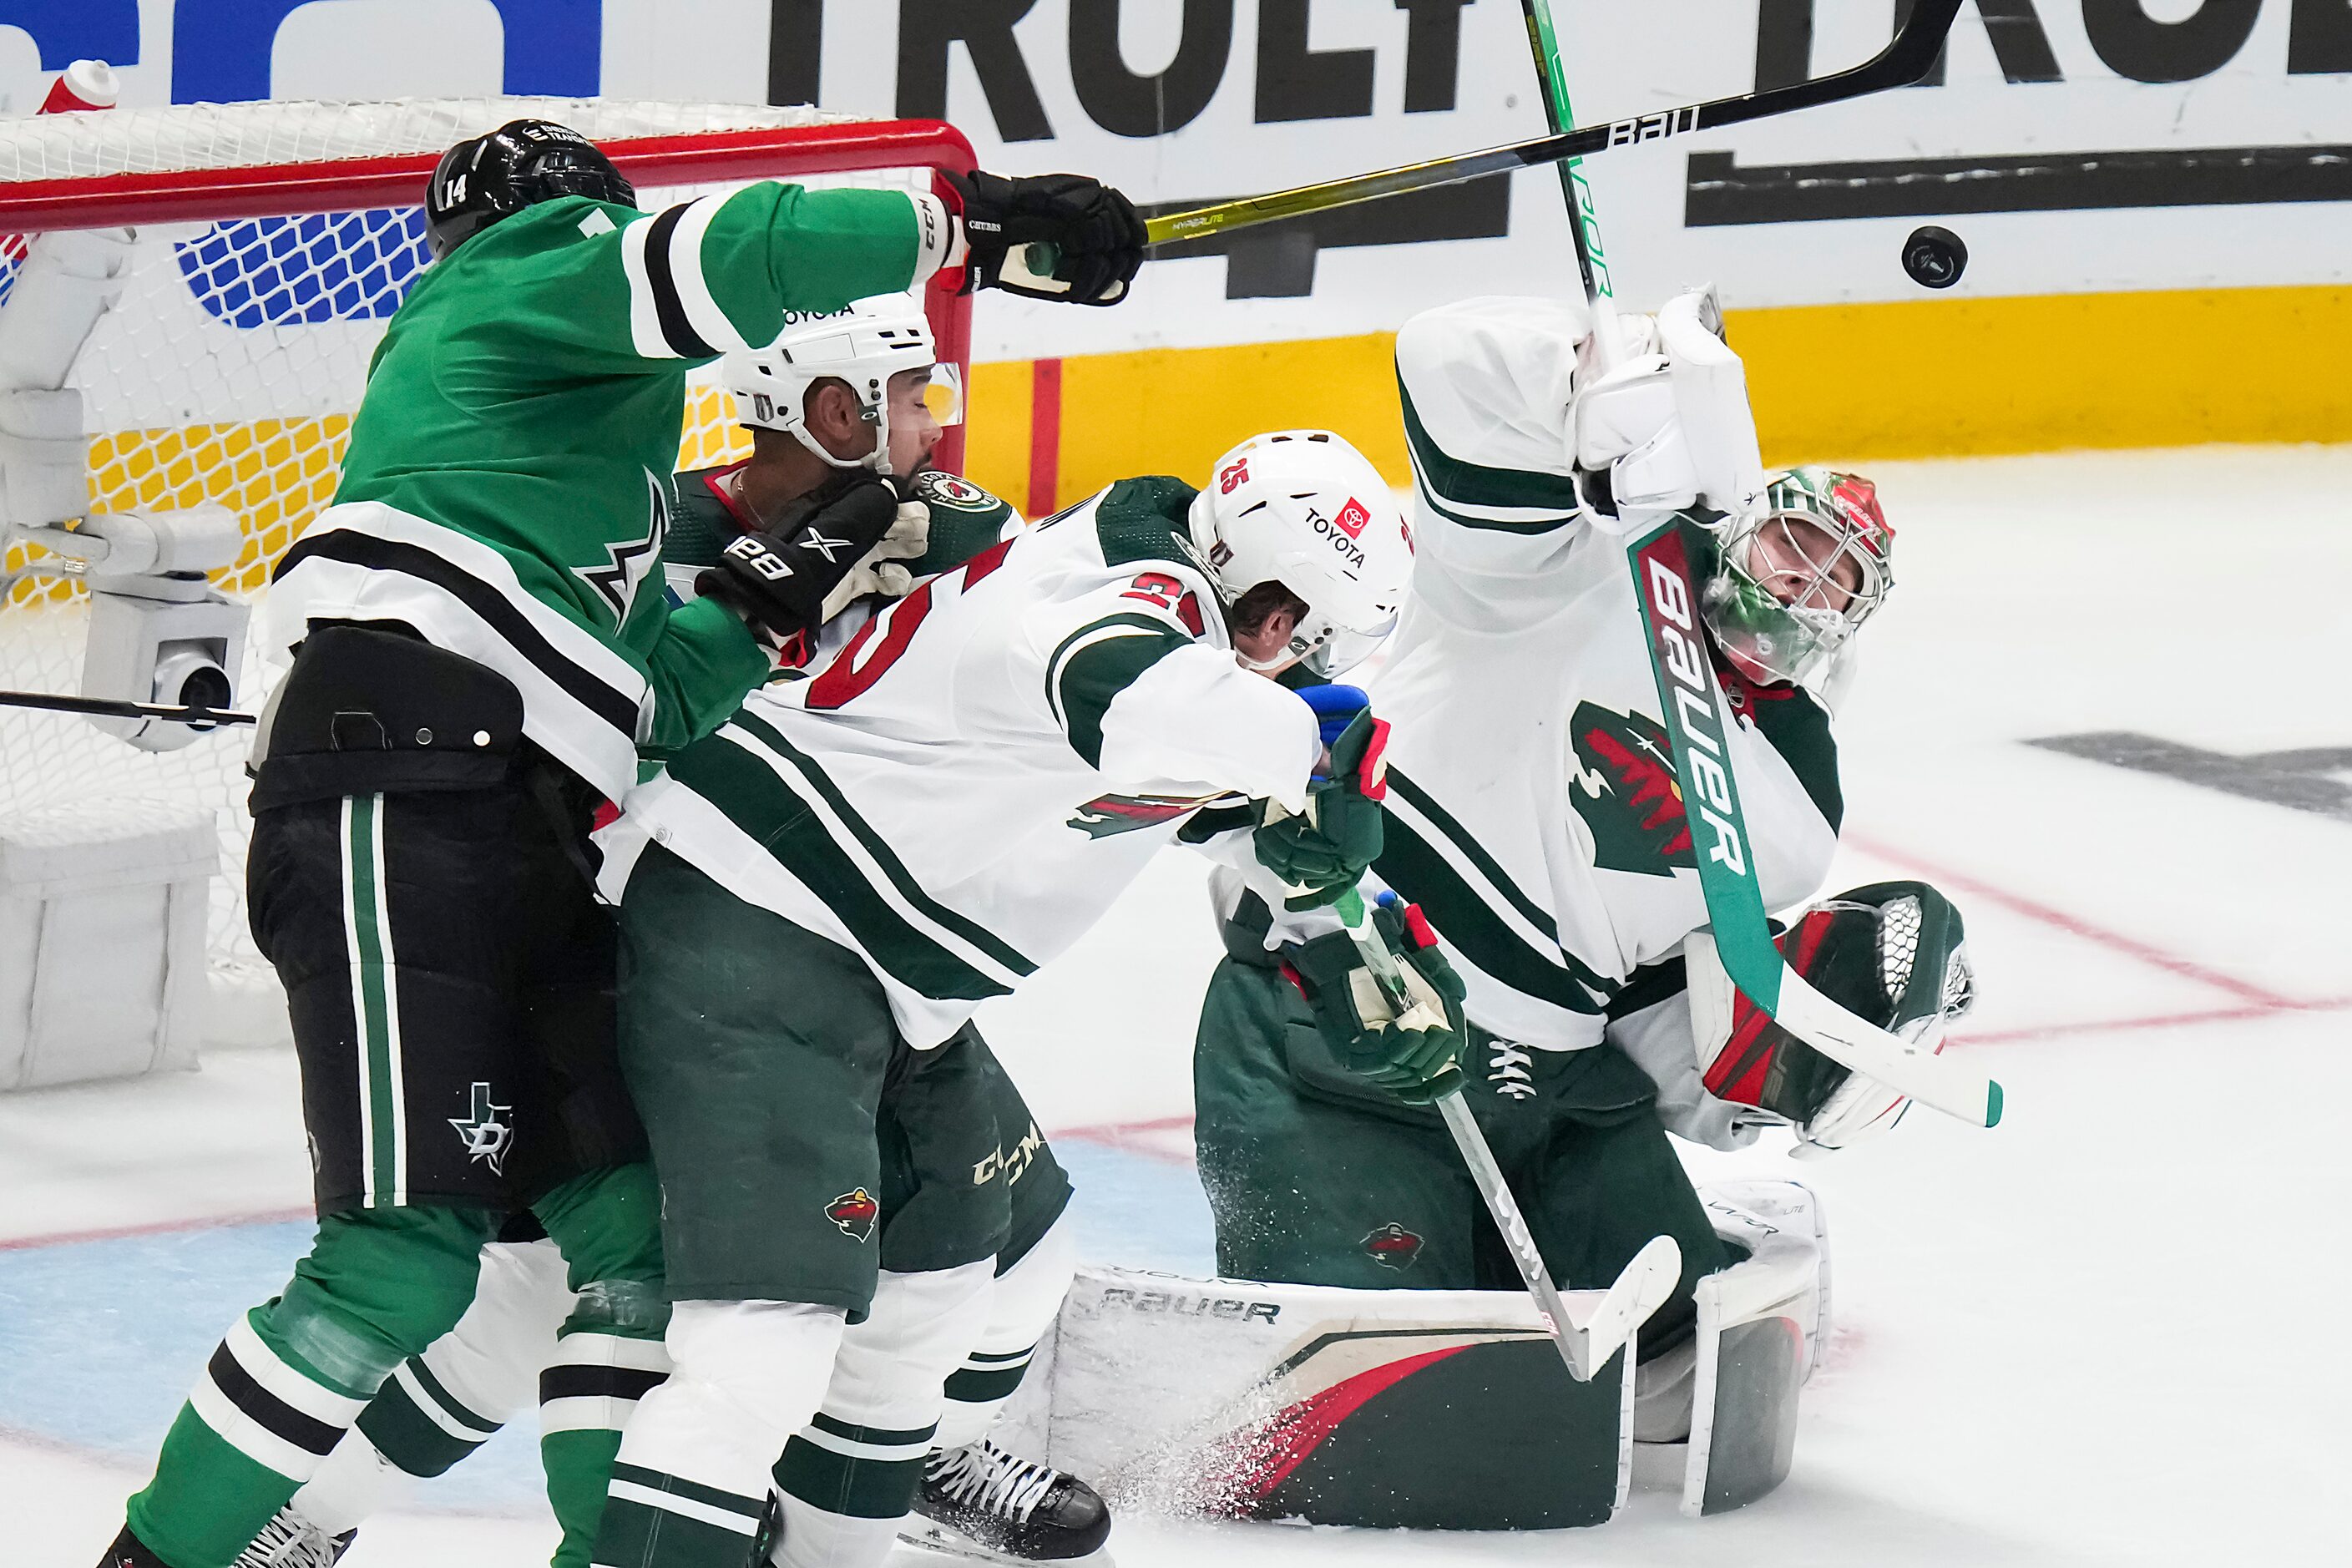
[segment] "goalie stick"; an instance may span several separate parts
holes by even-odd
[[[1702,528],[1680,515],[1647,531],[1626,546],[1675,766],[1696,847],[1704,827],[1714,841],[1695,859],[1715,943],[1726,973],[1741,992],[1783,1027],[1832,1059],[1947,1114],[1990,1128],[2001,1117],[2003,1091],[1991,1079],[1870,1024],[1832,1001],[1788,967],[1773,942],[1754,871],[1727,740],[1734,723],[1705,651],[1693,566],[1706,544]],[[1863,67],[1802,88],[1846,81],[1848,89],[1831,97],[1811,96],[1784,107],[1801,108],[1906,84],[1924,73],[1951,26],[1958,5],[1934,0],[1919,5],[1888,50]],[[1609,286],[1590,188],[1570,164],[1561,174],[1580,270],[1599,337],[1595,357],[1605,371],[1618,352]],[[1521,0],[1549,121],[1557,127],[1573,121],[1548,0]],[[1899,55],[1913,74],[1897,78],[1885,66]],[[1925,25],[1932,27],[1933,38],[1910,37]],[[1754,111],[1710,122],[1759,117]]]
[[[213,709],[199,705],[164,705],[68,695],[0,690],[0,707],[13,707],[68,712],[97,717],[158,720],[207,729],[257,723],[257,715],[233,710]]]
[[[1672,1293],[1683,1268],[1678,1246],[1671,1237],[1659,1235],[1644,1245],[1611,1284],[1598,1306],[1580,1323],[1571,1318],[1502,1172],[1462,1093],[1460,1068],[1454,1068],[1454,1085],[1434,1102],[1573,1379],[1588,1383]],[[1336,901],[1335,910],[1399,1020],[1426,1005],[1412,999],[1390,948],[1374,929],[1360,892],[1351,888]]]

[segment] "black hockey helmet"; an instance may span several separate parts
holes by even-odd
[[[430,181],[425,203],[427,247],[437,260],[481,228],[535,204],[562,196],[578,195],[635,207],[635,188],[593,142],[570,128],[550,121],[522,118],[453,146],[441,159]]]

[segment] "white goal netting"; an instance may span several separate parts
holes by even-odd
[[[427,258],[417,205],[205,217],[200,187],[162,223],[138,222],[136,255],[121,299],[89,335],[69,379],[84,398],[91,510],[162,510],[217,503],[241,521],[243,554],[213,583],[233,597],[258,596],[277,559],[329,500],[371,353]],[[110,110],[0,121],[0,311],[27,255],[19,202],[90,192],[75,226],[131,227],[132,206],[110,211],[106,193],[184,171],[249,171],[294,189],[389,156],[429,154],[521,115],[556,120],[605,143],[647,138],[684,139],[678,159],[692,167],[700,138],[717,152],[725,132],[826,126],[821,146],[795,152],[788,136],[748,167],[739,146],[724,161],[724,179],[638,188],[648,210],[757,177],[930,188],[931,169],[910,166],[837,172],[858,124],[805,109],[508,99],[351,104],[276,102]],[[263,1039],[284,1033],[282,1001],[246,929],[243,895],[247,731],[225,730],[173,752],[142,752],[74,716],[0,707],[0,813],[68,804],[130,816],[213,811],[224,852],[207,931],[216,1039]],[[42,550],[11,536],[0,556],[0,690],[79,690],[89,596],[74,580],[44,572]],[[705,384],[690,397],[679,457],[688,467],[729,460],[746,450],[723,394]],[[240,705],[257,703],[267,682],[258,657],[248,655],[237,686]]]

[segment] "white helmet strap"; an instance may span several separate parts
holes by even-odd
[[[884,475],[890,475],[890,421],[887,385],[878,388],[877,396],[870,403],[859,397],[856,387],[840,377],[820,377],[808,386],[799,417],[792,422],[789,431],[810,451],[831,467],[845,469],[866,468]],[[809,428],[806,400],[813,397],[828,383],[842,385],[859,405],[861,421],[873,429],[875,439],[873,448],[860,458],[843,458],[829,451]]]

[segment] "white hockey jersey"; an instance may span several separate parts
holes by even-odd
[[[1580,521],[1565,438],[1575,345],[1587,331],[1581,308],[1548,300],[1477,299],[1426,312],[1405,324],[1396,348],[1416,486],[1414,583],[1384,668],[1370,684],[1375,710],[1391,723],[1385,846],[1377,879],[1423,906],[1465,984],[1468,1018],[1492,1034],[1541,1049],[1579,1049],[1600,1042],[1611,1005],[1644,965],[1675,957],[1685,934],[1707,921],[1623,544]],[[1827,872],[1842,810],[1826,713],[1801,690],[1755,689],[1724,674],[1741,720],[1729,742],[1765,901],[1776,909],[1811,898]],[[1229,869],[1219,874],[1223,908],[1234,908],[1244,879],[1263,890],[1263,877]],[[1314,921],[1279,915],[1267,944],[1318,929]]]
[[[1299,810],[1320,749],[1314,713],[1294,694],[1238,665],[1207,579],[1175,544],[1193,490],[1171,479],[1130,480],[986,551],[895,604],[812,673],[758,690],[719,731],[677,753],[661,774],[627,795],[623,822],[606,832],[605,895],[618,899],[645,841],[659,842],[737,895],[860,953],[885,989],[904,1037],[919,1047],[944,1041],[985,997],[1004,993],[1080,936],[1201,805],[1222,797],[1270,797]]]

